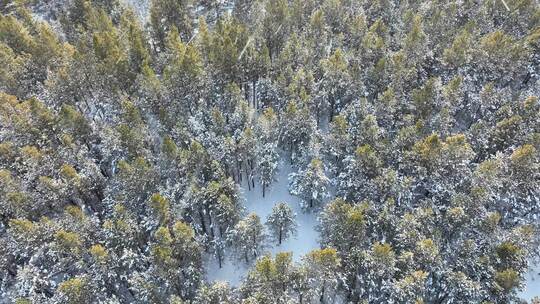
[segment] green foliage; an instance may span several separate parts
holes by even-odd
[[[106,263],[108,258],[109,258],[109,255],[106,248],[99,244],[95,244],[97,245],[92,245],[89,250],[90,253],[96,262],[102,264],[102,263]]]
[[[518,274],[515,270],[511,269],[506,269],[495,274],[495,281],[503,290],[507,292],[516,287],[520,285],[519,284],[520,279]]]
[[[92,295],[89,289],[87,278],[81,277],[77,277],[61,282],[58,286],[58,290],[65,298],[66,303],[92,303]]]
[[[330,303],[341,297],[352,303],[514,303],[531,262],[537,258],[540,127],[538,92],[540,9],[537,1],[430,1],[260,0],[215,1],[167,0],[140,1],[76,0],[62,1],[0,0],[0,217],[1,293],[9,303],[110,303]],[[280,242],[295,233],[294,212],[284,202],[276,205],[263,226],[258,214],[245,214],[241,189],[248,198],[275,192],[283,161],[291,164],[290,189],[319,221],[320,248],[293,262],[292,252],[268,256],[267,230]],[[238,288],[205,281],[203,271],[214,274],[206,255],[216,257],[220,268],[234,256],[252,266]]]
[[[180,30],[181,37],[184,41],[188,41],[192,35],[193,27],[192,22],[193,18],[192,13],[192,1],[188,0],[177,1],[171,0],[155,0],[157,1],[152,1],[150,11],[150,22],[153,32],[155,38],[162,48],[164,46],[166,34],[174,27]]]
[[[333,268],[334,269],[339,266],[340,262],[339,258],[338,258],[336,249],[332,248],[326,248],[319,250],[315,250],[311,252],[307,255],[306,260],[313,264],[314,267],[318,267],[322,271],[327,271],[331,272]]]
[[[80,252],[83,243],[80,237],[77,233],[64,230],[59,230],[59,231],[55,233],[55,238],[57,242],[62,250],[76,254]]]

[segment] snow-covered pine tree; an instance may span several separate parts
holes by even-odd
[[[292,194],[300,197],[302,201],[302,207],[311,210],[314,208],[320,207],[323,203],[325,199],[329,197],[329,191],[330,179],[325,175],[322,161],[319,159],[313,159],[304,170],[301,170],[296,173],[291,173],[289,176],[290,183],[289,190]]]
[[[271,183],[275,181],[275,177],[278,170],[279,155],[277,151],[277,143],[262,143],[257,150],[257,167],[259,175],[260,182],[262,186],[262,194],[264,198],[266,190]]]
[[[266,236],[264,229],[259,216],[254,213],[250,213],[243,219],[238,222],[233,229],[230,230],[228,234],[228,242],[232,247],[236,256],[240,259],[244,259],[247,264],[250,260],[259,256],[263,253]]]
[[[272,212],[268,217],[266,223],[267,227],[271,234],[277,241],[279,246],[283,241],[295,234],[297,226],[295,219],[296,215],[288,204],[284,202],[279,202],[272,208]]]

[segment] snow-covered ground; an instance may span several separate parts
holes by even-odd
[[[270,213],[274,205],[279,202],[287,202],[296,214],[296,219],[298,226],[297,235],[282,242],[283,243],[279,246],[269,238],[267,251],[273,255],[280,252],[292,252],[294,261],[300,261],[302,256],[314,249],[319,248],[318,241],[318,234],[315,228],[317,223],[317,215],[314,213],[306,213],[301,209],[299,201],[297,197],[291,195],[288,190],[288,176],[293,170],[290,165],[287,157],[282,157],[279,162],[277,180],[267,190],[263,199],[261,186],[256,181],[255,188],[249,191],[247,186],[246,179],[244,179],[241,188],[247,213],[254,212],[261,218],[262,223],[266,222],[266,218]],[[243,261],[239,261],[228,257],[221,269],[220,269],[215,258],[209,259],[206,264],[207,278],[208,281],[228,281],[231,286],[238,286],[242,279],[245,276],[250,265],[246,265]]]
[[[298,198],[290,194],[288,190],[288,175],[293,172],[288,160],[288,156],[282,156],[280,160],[277,179],[266,192],[265,198],[262,197],[262,188],[256,181],[255,188],[249,191],[244,177],[241,187],[242,197],[244,201],[247,213],[254,212],[261,217],[261,221],[265,222],[273,207],[278,202],[284,202],[288,203],[297,215],[298,231],[296,236],[284,241],[279,247],[269,241],[267,251],[274,255],[279,252],[289,251],[293,253],[293,257],[296,262],[300,261],[303,255],[314,249],[318,249],[318,234],[315,228],[317,223],[317,216],[313,213],[304,213],[300,206]],[[206,260],[206,278],[209,282],[218,281],[227,281],[232,286],[239,286],[246,274],[252,264],[248,265],[244,262],[228,256],[220,269],[215,258],[209,256]],[[540,265],[536,265],[526,276],[526,288],[518,294],[523,299],[530,300],[537,296],[540,296]]]
[[[525,289],[521,292],[520,292],[519,296],[524,299],[529,300],[537,296],[540,297],[540,265],[535,265],[531,271],[526,275],[526,284]]]
[[[250,265],[246,265],[246,263],[238,260],[229,256],[224,260],[222,264],[222,268],[219,268],[216,258],[208,254],[205,258],[205,262],[206,280],[209,282],[221,281],[228,282],[230,286],[236,287],[239,286],[242,280],[246,275]]]
[[[141,23],[146,23],[147,20],[148,22],[150,6],[150,1],[146,0],[123,0],[127,5],[131,6],[140,19]]]

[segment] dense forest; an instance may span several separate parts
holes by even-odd
[[[0,0],[0,303],[189,303],[193,304],[428,303],[518,303],[528,272],[540,258],[540,2],[534,0],[157,0]],[[268,246],[301,237],[295,213],[287,202],[276,201],[268,218],[246,211],[244,191],[266,195],[280,177],[288,179],[288,191],[300,201],[302,211],[317,216],[318,248],[295,260],[292,252],[268,253]],[[250,269],[238,286],[207,279],[207,274],[227,262],[226,256]],[[284,177],[279,172],[279,161],[292,165],[293,173]]]

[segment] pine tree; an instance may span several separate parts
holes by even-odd
[[[351,252],[353,248],[362,246],[365,241],[366,226],[367,226],[365,213],[367,208],[366,204],[352,205],[339,198],[326,205],[324,209],[320,214],[320,219],[319,230],[321,238],[321,243],[325,246],[332,247],[338,249],[342,252]]]
[[[256,140],[255,135],[252,128],[248,126],[243,131],[240,136],[239,144],[240,158],[241,159],[238,174],[241,180],[242,172],[242,164],[245,171],[246,182],[250,191],[255,185],[255,178],[254,176],[255,172],[257,148],[257,144]]]
[[[0,0],[0,211],[0,302],[19,303],[329,303],[341,298],[350,303],[515,303],[526,283],[526,275],[539,255],[537,225],[540,214],[540,136],[539,71],[540,37],[538,1],[480,1],[234,0],[153,0],[143,12],[133,7],[144,0]],[[331,185],[336,184],[339,198],[327,203],[317,215],[321,247],[295,263],[290,252],[264,257],[266,228],[278,243],[293,235],[294,216],[286,204],[278,204],[264,226],[255,214],[245,217],[238,184],[252,188],[259,177],[264,193],[277,177],[278,161],[289,161],[298,172],[291,176],[291,189],[307,208],[323,206]],[[215,256],[220,267],[230,253],[254,263],[236,290],[223,283],[203,283],[203,273],[213,274],[206,258]]]
[[[340,266],[341,262],[336,250],[332,248],[327,248],[323,249],[312,251],[305,256],[303,262],[307,269],[311,290],[309,299],[312,301],[318,301],[321,303],[326,303],[335,296],[334,293],[337,287],[338,279],[335,275],[337,268]]]
[[[266,143],[258,147],[257,154],[257,170],[258,168],[260,182],[262,186],[262,193],[264,198],[266,190],[271,184],[275,180],[275,176],[278,170],[278,166],[279,156],[277,150],[277,145],[274,143]]]
[[[281,302],[289,302],[294,301],[290,294],[293,281],[298,270],[292,261],[292,253],[288,252],[282,252],[277,254],[274,258],[268,255],[258,259],[253,267],[248,274],[247,278],[240,289],[243,294],[247,295],[249,299],[256,299],[255,301],[264,303]]]
[[[274,238],[278,240],[278,245],[281,245],[282,241],[285,240],[296,233],[296,229],[297,225],[295,221],[296,216],[288,205],[287,203],[281,202],[275,205],[272,209],[271,213],[268,217],[266,223],[267,227],[271,232]]]
[[[322,161],[318,159],[313,159],[308,165],[306,169],[302,170],[297,173],[292,173],[289,177],[290,181],[289,190],[292,194],[300,197],[302,201],[302,208],[311,209],[321,206],[326,198],[329,197],[329,192],[328,188],[330,180],[325,174]]]
[[[247,264],[251,259],[262,255],[264,247],[264,242],[266,238],[263,226],[258,215],[251,213],[237,223],[233,229],[229,231],[228,239],[229,243],[234,249],[236,254],[239,259],[244,259]]]
[[[151,2],[150,15],[150,21],[153,33],[159,48],[163,48],[165,45],[165,39],[168,32],[174,27],[178,29],[181,36],[181,39],[187,42],[192,38],[193,24],[192,0],[186,0],[178,1],[170,0],[155,0]]]
[[[278,56],[284,43],[285,38],[289,32],[289,9],[286,1],[282,0],[271,0],[266,2],[265,9],[266,14],[264,16],[262,20],[262,35],[269,52],[269,56],[272,61]]]
[[[328,133],[325,137],[325,141],[326,145],[328,151],[327,152],[332,158],[330,159],[334,166],[335,167],[330,169],[338,173],[342,167],[342,161],[344,160],[350,140],[349,127],[347,120],[344,116],[339,115],[334,117],[334,118],[330,125],[330,129]]]
[[[62,296],[62,300],[66,303],[92,303],[92,292],[89,285],[88,279],[83,277],[77,277],[75,278],[69,279],[60,283],[58,287],[59,291]]]
[[[287,104],[284,115],[281,120],[280,135],[279,135],[281,144],[286,149],[290,151],[291,165],[295,159],[300,157],[298,154],[306,147],[308,146],[315,130],[316,126],[316,122],[311,116],[309,110],[306,106],[301,106],[293,101]]]
[[[163,70],[163,83],[169,96],[169,100],[170,104],[167,108],[171,119],[177,119],[177,115],[182,112],[187,111],[191,113],[198,107],[199,100],[205,87],[204,80],[204,73],[202,59],[200,54],[196,47],[192,44],[188,44],[182,41],[177,28],[174,25],[167,34],[164,49],[164,53],[165,60]]]
[[[328,114],[330,122],[333,118],[335,113],[343,108],[347,104],[350,79],[347,68],[348,64],[345,53],[340,49],[336,49],[329,58],[321,60],[321,66],[324,70],[324,75],[321,82],[320,92],[327,101],[329,112]]]
[[[203,285],[199,290],[197,294],[193,303],[198,304],[231,304],[236,303],[237,300],[229,285],[225,282],[217,282],[210,285]]]
[[[202,248],[195,239],[195,235],[193,229],[187,224],[178,220],[171,227],[163,226],[157,229],[153,237],[153,241],[150,248],[151,256],[154,266],[148,270],[148,275],[157,281],[162,279],[169,280],[174,283],[166,287],[170,292],[184,296],[192,295],[201,278],[201,273],[191,271],[201,266],[202,260],[201,261]]]

